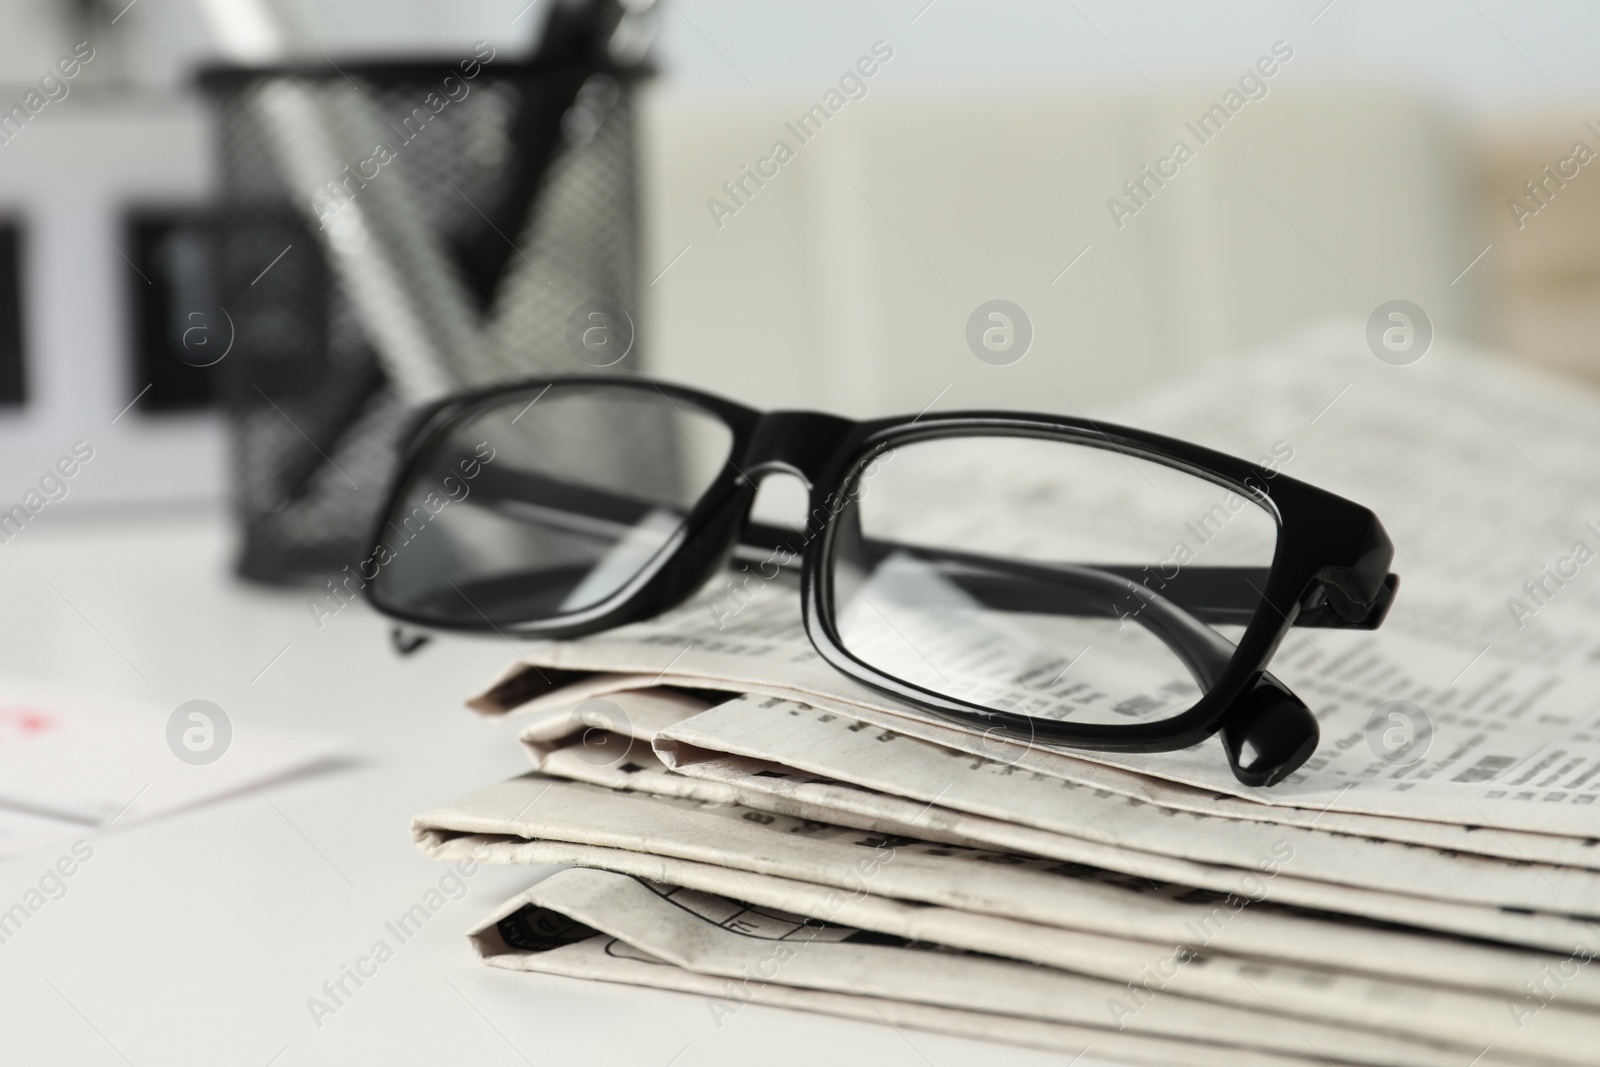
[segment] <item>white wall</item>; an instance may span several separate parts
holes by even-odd
[[[1183,125],[1219,99],[1231,82],[1169,90],[1155,101],[1138,92],[987,87],[969,92],[903,81],[899,54],[820,133],[803,146],[786,125],[831,85],[821,80],[809,96],[762,90],[737,94],[662,86],[648,108],[649,276],[667,268],[651,288],[649,352],[665,375],[733,392],[764,405],[818,405],[858,414],[918,411],[948,386],[940,407],[993,405],[1091,410],[1180,368],[1242,352],[1316,317],[1365,314],[1390,299],[1421,303],[1443,332],[1477,332],[1475,278],[1451,283],[1482,246],[1462,221],[1461,159],[1448,115],[1402,86],[1339,87],[1320,83],[1290,62],[1204,146]],[[993,367],[968,348],[966,321],[981,302],[1011,300],[1033,321],[1034,345],[1020,363]],[[1135,215],[1115,221],[1106,203],[1182,137],[1196,153]],[[796,147],[796,155],[731,218],[707,205],[732,202],[719,187],[781,138]]]

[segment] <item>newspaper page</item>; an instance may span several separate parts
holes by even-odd
[[[1278,441],[1294,454],[1283,470],[1360,502],[1378,513],[1396,544],[1396,570],[1403,574],[1404,588],[1381,632],[1410,634],[1453,647],[1464,656],[1459,667],[1484,652],[1476,668],[1534,663],[1562,669],[1600,661],[1600,587],[1586,567],[1553,583],[1543,574],[1581,538],[1597,547],[1587,524],[1600,515],[1600,471],[1593,463],[1594,427],[1600,420],[1600,392],[1570,379],[1466,349],[1443,338],[1422,361],[1401,368],[1374,361],[1362,343],[1360,322],[1317,326],[1233,368],[1205,373],[1140,399],[1107,416],[1248,457],[1268,453]],[[1541,581],[1545,591],[1531,599],[1523,583]]]
[[[955,846],[971,852],[1005,850],[1006,854],[1053,858],[1051,835],[1034,829],[920,804],[796,772],[771,763],[710,753],[697,756],[695,779],[669,772],[639,743],[613,737],[599,748],[572,759],[578,746],[552,750],[547,772],[600,785],[717,804],[733,804],[806,822],[825,822],[868,832]],[[1465,943],[1443,942],[1396,931],[1373,949],[1387,955],[1382,971],[1392,977],[1434,983],[1447,973],[1449,983],[1482,988],[1505,988],[1509,958],[1499,951]],[[1145,896],[1150,889],[1189,901],[1226,901],[1226,895],[1159,886],[1148,879],[1129,881],[1084,869],[1082,878],[1098,877],[1138,893],[1123,902],[1139,914],[1132,921],[1118,926],[1119,917],[1084,908],[1065,924],[1097,932],[1114,932],[1139,939],[1170,936],[1172,915],[1164,900]],[[1294,949],[1279,949],[1281,957],[1315,965],[1330,964],[1358,969],[1375,966],[1365,947],[1332,961]],[[1600,1008],[1600,986],[1585,977],[1572,987],[1570,1003]],[[1252,944],[1236,946],[1229,942],[1221,951],[1272,952]],[[594,762],[593,756],[608,750],[621,764]],[[1546,961],[1544,956],[1525,960],[1532,970]],[[1192,934],[1205,929],[1205,920],[1188,931]],[[1247,881],[1252,872],[1236,872]]]
[[[1165,808],[1224,818],[1291,826],[1313,827],[1329,833],[1422,845],[1441,850],[1595,870],[1600,868],[1600,838],[1575,838],[1481,826],[1454,826],[1437,822],[1262,805],[1231,796],[1210,793],[1100,764],[1074,760],[1063,780]],[[638,715],[618,714],[615,705],[630,707],[633,700],[654,700],[651,694],[674,693],[679,702],[671,724],[731,697],[703,689],[691,693],[656,684],[658,676],[588,674],[579,682],[557,688],[521,705],[495,698],[496,686],[470,703],[486,714],[503,714],[514,709],[525,724],[521,737],[539,765],[543,737],[566,737],[586,706],[597,710],[596,725],[630,718],[634,738],[652,740],[661,723]],[[941,746],[988,758],[997,754],[993,744],[973,744],[970,733],[937,724],[854,709],[846,715],[891,730],[899,730]],[[518,664],[511,677],[527,669]]]
[[[1282,856],[1295,878],[1382,889],[1398,894],[1568,914],[1591,914],[1600,898],[1600,872],[1458,854],[1295,827],[1276,826],[1159,809],[1130,798],[1104,795],[1088,787],[1019,770],[999,760],[972,756],[792,701],[745,696],[669,727],[655,742],[669,766],[693,774],[693,765],[674,758],[678,746],[753,757],[893,795],[1111,845],[1206,863],[1253,868],[1265,857]]]
[[[767,762],[671,744],[672,761],[694,777],[671,773],[642,741],[591,729],[565,746],[551,742],[538,747],[540,769],[548,774],[613,789],[624,789],[715,804],[732,804],[800,820],[948,844],[969,849],[996,850],[1101,867],[1148,882],[1161,861],[1105,842],[1092,842],[857,787]],[[1416,956],[1400,952],[1398,964],[1393,958],[1396,943],[1386,942],[1387,971],[1423,981],[1434,981],[1439,966],[1458,976],[1493,973],[1497,959],[1479,959],[1476,950],[1458,954],[1447,962],[1440,959],[1429,942]],[[1214,884],[1235,885],[1250,878],[1263,887],[1262,873],[1272,870],[1272,896],[1288,903],[1303,898],[1305,890],[1283,876],[1296,860],[1295,845],[1281,839],[1260,854],[1258,866],[1204,874],[1222,877]],[[1386,919],[1415,919],[1433,914],[1425,902],[1392,899],[1380,894],[1356,897],[1359,913]],[[1079,913],[1081,920],[1114,921],[1088,911]],[[1150,936],[1143,926],[1130,930],[1113,927],[1133,936]],[[616,704],[609,714],[613,720],[627,714]],[[1493,986],[1494,978],[1477,979]]]
[[[665,686],[647,686],[623,690],[585,686],[572,686],[552,693],[549,698],[527,705],[520,715],[519,738],[535,757],[554,745],[567,746],[575,736],[581,743],[598,742],[614,734],[650,743],[661,731],[708,710],[715,703],[729,698],[724,694],[717,694],[714,700]]]
[[[1133,419],[1251,453],[1282,441],[1285,468],[1376,507],[1396,537],[1407,583],[1389,625],[1378,634],[1296,629],[1273,669],[1312,703],[1323,723],[1324,744],[1307,767],[1272,789],[1248,789],[1233,781],[1215,741],[1184,752],[1134,755],[1076,753],[1078,757],[1266,803],[1596,838],[1593,805],[1600,794],[1600,675],[1594,666],[1600,635],[1584,595],[1586,576],[1567,578],[1577,540],[1600,541],[1584,524],[1600,520],[1600,478],[1581,460],[1600,402],[1591,395],[1441,344],[1422,365],[1382,368],[1344,339],[1311,335],[1228,374],[1211,376],[1132,410]],[[589,669],[659,671],[688,649],[672,667],[686,676],[781,686],[789,696],[828,698],[892,713],[907,709],[845,681],[810,652],[799,628],[795,600],[783,584],[747,578],[708,594],[675,616],[559,649],[538,649],[532,659]],[[1185,694],[1142,690],[1114,672],[1097,674],[1092,657],[1049,685],[1037,685],[1008,660],[967,663],[957,634],[933,632],[923,651],[1004,689],[1016,706],[1037,715],[1136,719],[1171,713]],[[1089,522],[1072,487],[1052,486],[1041,472],[1008,472],[1020,501]],[[1391,751],[1389,729],[1371,730],[1372,715],[1395,700],[1420,708],[1410,735]],[[1462,625],[1486,612],[1517,623],[1506,634]],[[1557,553],[1556,578],[1530,552]],[[1537,595],[1503,583],[1525,571]],[[1121,505],[1096,485],[1093,500],[1107,508]],[[1549,478],[1524,454],[1549,455]],[[1061,649],[1056,656],[1064,670],[1079,650]],[[1526,435],[1527,447],[1507,447],[1511,431]]]
[[[1084,854],[1076,842],[1057,842],[1056,833],[1127,851],[1121,870],[1141,851],[1248,869],[1275,858],[1297,878],[1346,884],[1423,897],[1585,914],[1600,897],[1600,882],[1591,871],[1490,860],[1291,827],[1279,827],[1155,809],[1148,804],[1038,775],[1024,774],[999,761],[961,754],[793,702],[743,697],[694,715],[703,700],[643,691],[588,701],[571,710],[549,710],[524,727],[521,736],[544,773],[603,786],[766,808],[786,797],[790,814],[852,826],[1081,861]],[[654,739],[669,767],[712,784],[701,785],[667,773],[643,746],[619,738]],[[778,787],[791,781],[810,785],[804,795]],[[729,753],[761,764],[736,770]],[[841,791],[840,781],[863,788]]]
[[[1245,1049],[1191,1044],[1127,1033],[1096,1031],[900,1001],[888,1001],[766,983],[750,991],[746,1003],[812,1012],[870,1023],[970,1038],[1057,1053],[1075,1065],[1145,1064],[1155,1067],[1293,1067],[1330,1061],[1287,1057]],[[598,936],[538,954],[502,953],[487,958],[491,965],[510,969],[619,983],[694,994],[704,999],[718,995],[725,980],[670,966],[618,940]]]
[[[1084,848],[1076,840],[1060,843],[1048,832],[891,796],[798,772],[775,764],[716,753],[674,748],[674,762],[693,761],[690,776],[668,768],[647,743],[590,729],[577,744],[542,744],[534,748],[536,769],[547,775],[608,788],[715,804],[732,804],[801,820],[972,848],[994,849],[1073,862],[1097,850]]]
[[[1471,752],[1448,768],[1448,778],[1496,772],[1491,800],[1540,809],[1595,803],[1581,788],[1593,780],[1582,748],[1562,751],[1563,733],[1586,745],[1594,723],[1595,667],[1600,658],[1600,587],[1583,565],[1599,547],[1600,475],[1592,461],[1593,429],[1600,417],[1600,393],[1578,383],[1443,342],[1416,364],[1399,368],[1370,359],[1354,322],[1320,326],[1226,373],[1207,373],[1128,405],[1116,417],[1242,455],[1293,454],[1281,469],[1372,507],[1392,535],[1403,589],[1382,629],[1343,658],[1331,634],[1301,628],[1284,644],[1305,662],[1292,684],[1304,695],[1315,673],[1329,686],[1325,699],[1352,700],[1354,690],[1376,688],[1419,704],[1437,724],[1441,710],[1473,713],[1490,704],[1509,730],[1553,727],[1558,736],[1534,758],[1506,764],[1510,752]],[[1389,650],[1392,638],[1419,638],[1438,650],[1432,679],[1416,669],[1410,656],[1368,660],[1363,647]],[[1433,736],[1433,753],[1455,752]],[[1387,673],[1394,660],[1408,668],[1403,675]],[[1336,736],[1325,728],[1322,756]],[[1420,767],[1396,783],[1417,780]]]
[[[847,995],[747,979],[733,997],[738,1009],[748,1004],[795,1009],[867,1022],[985,1040],[1059,1053],[1086,1067],[1112,1062],[1096,1054],[1113,1057],[1117,1063],[1222,1067],[1236,1063],[1264,1067],[1296,1067],[1311,1061],[1238,1048],[1205,1044],[1192,1045],[1132,1032],[1101,1031],[896,1000],[886,1000],[853,993]],[[714,1009],[728,994],[729,980],[679,967],[632,943],[591,930],[556,910],[540,907],[528,920],[539,924],[535,934],[511,933],[520,944],[514,948],[506,944],[503,917],[473,933],[474,944],[489,965],[512,970],[642,986],[692,994]],[[529,917],[527,895],[510,902],[503,911]],[[726,1016],[712,1015],[725,1026]]]
[[[1003,1040],[1007,1018],[1068,1026],[1092,1048],[1104,1034],[1082,1034],[1078,1027],[1110,1031],[1103,1005],[1125,992],[1121,986],[1055,969],[886,936],[721,896],[592,869],[574,868],[554,874],[511,901],[470,934],[481,956],[501,966],[538,966],[538,961],[523,959],[589,939],[601,940],[607,954],[723,979],[720,990],[703,997],[707,1011],[719,1028],[742,1008],[756,989],[777,985],[976,1012],[994,1018],[993,1032]],[[1122,1023],[1120,1033],[1194,1042],[1213,1055],[1217,1046],[1389,1067],[1403,1063],[1460,1067],[1460,1052],[1310,1022],[1292,1023],[1270,1011],[1233,1008],[1180,997],[1160,997]]]
[[[1295,859],[1291,847],[1280,841],[1257,868],[1204,871],[1212,889],[1194,889],[1196,878],[1157,884],[1159,876],[1192,872],[1163,870],[1160,858],[1068,837],[875,792],[797,772],[775,764],[712,753],[695,754],[697,778],[687,778],[661,768],[640,743],[617,740],[613,755],[621,764],[601,764],[593,757],[605,749],[555,749],[546,772],[601,785],[782,816],[806,826],[824,824],[950,846],[972,856],[1000,851],[1014,862],[1019,858],[1057,860],[1077,870],[1079,878],[1124,890],[1114,906],[1102,911],[1079,900],[1070,916],[1045,920],[1087,930],[1158,940],[1208,928],[1204,920],[1190,930],[1192,915],[1169,903],[1213,904],[1248,888],[1254,900],[1292,906],[1319,895],[1291,883],[1285,873]],[[1320,938],[1327,928],[1312,923],[1313,938],[1275,947],[1271,931],[1256,937],[1254,927],[1233,934],[1222,950],[1377,972],[1425,982],[1436,982],[1446,972],[1454,983],[1493,989],[1517,977],[1505,969],[1535,964],[1533,958],[1410,932],[1356,943],[1338,937],[1329,948]],[[1377,894],[1356,896],[1351,914],[1393,923],[1428,917],[1432,910],[1427,903]],[[1600,1006],[1600,979],[1574,978],[1572,1001]],[[1575,928],[1600,937],[1600,928],[1585,921]]]
[[[751,988],[744,1003],[812,1012],[870,1023],[983,1040],[1058,1053],[1080,1067],[1115,1064],[1145,1064],[1156,1067],[1293,1067],[1330,1061],[1286,1057],[1244,1049],[1191,1044],[1127,1033],[1097,1031],[897,1001],[887,1001],[767,983]],[[617,939],[597,936],[536,953],[494,950],[487,963],[507,969],[663,989],[709,998],[722,995],[726,980],[674,967]]]
[[[1391,699],[1388,690],[1362,702],[1319,706],[1314,692],[1301,693],[1320,715],[1324,740],[1315,758],[1283,782],[1269,788],[1245,787],[1232,778],[1218,738],[1183,751],[1154,754],[1095,753],[1012,742],[1022,753],[1008,762],[1057,777],[1071,777],[1082,762],[1099,762],[1203,789],[1262,802],[1319,811],[1324,809],[1591,838],[1600,827],[1592,802],[1600,793],[1600,775],[1587,775],[1590,764],[1600,771],[1600,735],[1554,727],[1489,729],[1496,716],[1527,709],[1532,698],[1550,702],[1550,717],[1558,700],[1600,701],[1600,686],[1586,675],[1559,686],[1546,669],[1505,667],[1475,683],[1470,675],[1457,686],[1485,710],[1454,723],[1435,712],[1429,753],[1403,769],[1413,781],[1394,779],[1395,768],[1369,747],[1367,724],[1377,706]],[[669,683],[787,697],[848,714],[869,711],[927,723],[933,720],[894,699],[852,681],[823,661],[804,636],[794,587],[774,581],[752,593],[734,623],[709,611],[715,597],[704,595],[656,619],[574,641],[530,645],[525,654],[530,663],[570,671],[649,674]],[[1421,641],[1399,638],[1366,658],[1370,674],[1387,678],[1404,676],[1415,663],[1440,660],[1438,650]],[[1542,781],[1557,771],[1574,786],[1563,792],[1563,801],[1530,806],[1504,787],[1531,771]],[[1299,692],[1292,647],[1273,661],[1273,672]],[[992,751],[1007,742],[1001,735],[957,728],[972,735],[969,744]],[[1068,698],[1106,703],[1102,688]],[[1377,634],[1341,634],[1340,639],[1373,643]],[[1322,658],[1307,652],[1305,664],[1322,668]],[[1587,724],[1595,715],[1586,710],[1575,718]],[[1051,707],[1028,708],[1031,713],[1050,714]]]
[[[500,784],[418,818],[413,828],[424,851],[438,858],[514,864],[572,863],[601,867],[900,936],[1045,964],[1129,985],[1130,995],[1145,982],[1161,990],[1248,1008],[1266,1005],[1287,1015],[1454,1045],[1565,1061],[1600,1037],[1600,1015],[1557,997],[1523,1003],[1529,994],[1474,992],[1224,954],[1212,946],[1221,938],[1236,945],[1270,925],[1278,928],[1265,947],[1280,957],[1288,930],[1307,954],[1334,961],[1349,957],[1362,927],[1327,922],[1325,937],[1312,924],[1244,906],[1219,906],[1231,919],[1212,918],[1214,936],[1185,935],[1161,942],[1139,941],[1047,925],[1092,907],[1104,916],[1119,912],[1111,886],[1083,880],[1080,869],[1043,870],[1022,856],[998,864],[943,848],[820,827],[751,812],[627,795],[529,776]],[[1538,1003],[1537,1026],[1518,1012]],[[1367,969],[1394,969],[1378,959],[1368,958]],[[1188,905],[1196,919],[1206,922],[1206,909]],[[1374,949],[1390,934],[1377,931]],[[1126,1000],[1107,1012],[1128,1010]],[[1539,969],[1524,967],[1531,981]],[[1438,974],[1457,977],[1442,965]]]

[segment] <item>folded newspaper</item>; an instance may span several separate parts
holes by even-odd
[[[1326,330],[1226,375],[1188,384],[1120,417],[1245,455],[1286,455],[1292,472],[1372,505],[1393,533],[1406,588],[1382,632],[1295,631],[1272,670],[1314,707],[1323,737],[1314,759],[1271,789],[1240,786],[1214,740],[1175,754],[1092,753],[1023,743],[927,717],[832,670],[805,640],[795,588],[784,578],[745,573],[720,581],[666,616],[584,639],[536,644],[469,706],[486,715],[517,714],[533,771],[419,815],[412,825],[419,847],[438,859],[571,867],[529,888],[470,934],[489,965],[676,990],[697,997],[712,1026],[754,1002],[1132,1063],[1594,1064],[1600,1037],[1600,807],[1600,601],[1580,567],[1600,549],[1600,472],[1588,459],[1600,397],[1440,344],[1423,363],[1399,369],[1351,352],[1349,331]],[[1028,685],[995,663],[987,677],[1047,716],[1128,686]]]

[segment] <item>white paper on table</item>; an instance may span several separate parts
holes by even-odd
[[[0,859],[13,855],[29,852],[47,845],[73,841],[89,832],[83,824],[75,821],[57,819],[0,808]]]
[[[261,730],[234,720],[229,748],[214,763],[198,766],[180,760],[167,745],[167,726],[172,710],[122,698],[0,678],[0,807],[90,827],[129,824],[249,788],[327,759],[336,751],[330,739],[276,730]]]

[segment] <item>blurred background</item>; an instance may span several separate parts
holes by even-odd
[[[1396,539],[1406,592],[1383,640],[1437,639],[1449,656],[1406,665],[1438,692],[1516,660],[1564,666],[1591,653],[1592,594],[1568,594],[1524,633],[1505,603],[1597,521],[1589,389],[1600,373],[1600,5],[1572,0],[1242,0],[1210,3],[1091,0],[0,0],[0,815],[0,911],[37,894],[46,845],[94,831],[94,868],[3,950],[7,1063],[453,1063],[536,1047],[553,1063],[659,1061],[707,1029],[700,1008],[620,987],[597,993],[495,981],[470,966],[460,930],[526,884],[526,872],[484,869],[465,904],[326,1030],[305,1000],[440,878],[406,834],[406,816],[529,768],[511,720],[490,725],[460,709],[520,652],[500,635],[443,635],[415,655],[396,656],[389,622],[327,576],[363,558],[406,421],[420,404],[454,389],[552,373],[651,374],[765,406],[822,408],[855,416],[996,406],[1136,420],[1249,456],[1299,454],[1292,472],[1378,508]],[[682,1062],[914,1062],[900,1034],[749,1014]],[[1363,333],[1377,309],[1406,300],[1452,345],[1414,367],[1393,367]],[[228,728],[210,766],[191,765],[173,731],[197,700]],[[632,463],[637,441],[592,427],[575,452]],[[1535,389],[1469,348],[1557,375]],[[1211,369],[1172,403],[1152,394]]]
[[[39,522],[232,505],[248,535],[243,570],[276,581],[337,562],[359,520],[327,514],[317,477],[373,499],[407,402],[454,384],[603,365],[564,342],[579,304],[602,296],[629,319],[624,369],[685,381],[766,406],[817,406],[854,415],[989,405],[1097,411],[1194,366],[1232,358],[1326,316],[1360,316],[1394,298],[1423,306],[1439,332],[1600,381],[1600,180],[1577,145],[1600,151],[1600,8],[1576,1],[1440,0],[1399,5],[1353,0],[1192,3],[764,2],[689,0],[619,5],[633,26],[600,62],[580,44],[545,41],[557,0],[269,0],[0,0],[0,496],[9,507],[77,440],[96,454]],[[374,325],[385,283],[349,277],[353,240],[403,276],[386,290],[437,352],[498,330],[500,347],[446,381],[394,387],[407,339]],[[974,357],[968,318],[991,299],[1021,308],[1032,333],[1025,357],[1002,365]],[[553,83],[542,73],[582,55],[616,77]],[[311,115],[321,153],[284,145],[278,123]],[[562,105],[539,126],[537,100],[553,92]],[[532,288],[518,298],[510,278],[525,264]],[[270,78],[220,68],[291,69]]]

